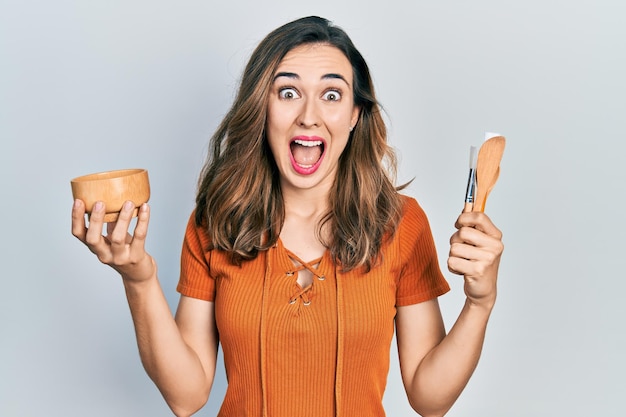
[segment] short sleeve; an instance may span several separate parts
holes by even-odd
[[[449,291],[450,288],[441,271],[439,266],[436,249],[428,220],[424,212],[415,199],[408,197],[403,197],[405,201],[402,218],[398,228],[396,237],[398,241],[401,267],[397,285],[396,300],[396,306],[403,306],[415,304],[435,298]]]
[[[214,301],[215,297],[215,280],[210,274],[210,268],[209,263],[211,252],[207,251],[210,241],[206,231],[195,224],[195,213],[191,213],[186,229],[181,252],[181,263],[180,278],[177,287],[177,291],[183,295],[208,301]]]

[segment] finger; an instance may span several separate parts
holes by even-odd
[[[140,206],[138,213],[137,225],[136,225],[133,236],[133,245],[142,246],[144,245],[147,234],[150,216],[150,209],[148,204],[146,202]]]
[[[459,245],[450,251],[450,255],[448,258],[448,268],[451,272],[468,277],[478,277],[483,276],[488,269],[497,262],[497,256],[490,252],[466,245]]]
[[[463,258],[455,257],[449,257],[447,261],[448,269],[451,273],[458,275],[464,275],[472,269],[472,261]]]
[[[488,216],[483,213],[475,213],[478,215],[477,218],[478,219],[474,227],[479,230],[490,236],[500,240],[502,239],[502,232],[496,227]]]
[[[91,247],[95,247],[103,243],[103,238],[102,234],[104,222],[105,211],[105,207],[104,203],[100,202],[96,202],[93,207],[92,211],[89,216],[89,223],[86,234],[85,238],[85,242]]]
[[[483,232],[497,239],[502,239],[502,232],[494,225],[489,217],[485,214],[481,212],[472,212],[470,213],[462,213],[457,219],[455,226],[457,229],[461,229],[463,227],[469,227],[474,228]]]
[[[139,207],[137,223],[130,243],[131,257],[133,259],[139,259],[145,255],[145,241],[147,236],[150,214],[150,207],[145,203]]]
[[[112,251],[117,252],[125,250],[126,246],[129,241],[129,229],[132,218],[132,213],[134,209],[134,204],[130,201],[126,201],[123,205],[118,216],[118,218],[111,230],[109,237],[111,244]]]
[[[476,262],[482,262],[486,264],[496,264],[504,249],[503,242],[499,240],[477,231],[470,229],[474,231],[474,234],[478,233],[481,238],[475,239],[460,239],[452,241],[450,247],[450,256],[466,259]]]
[[[450,239],[450,244],[461,243],[467,244],[479,247],[488,247],[496,244],[499,240],[487,234],[482,231],[472,227],[468,227],[464,226],[452,235]]]
[[[110,238],[117,224],[117,218],[115,221],[111,222],[107,222],[106,225],[107,237],[109,237]],[[132,238],[129,233],[126,233],[126,243],[128,244],[131,242]]]
[[[75,199],[72,209],[72,220],[71,229],[72,235],[79,239],[80,241],[85,242],[85,236],[87,232],[85,221],[85,206],[83,200]]]
[[[488,245],[481,246],[477,246],[466,243],[452,243],[449,252],[449,257],[463,259],[476,263],[480,263],[486,266],[491,265],[497,265],[504,248],[504,245],[498,240],[492,238]]]
[[[483,255],[483,249],[478,248],[472,245],[467,244],[463,243],[455,243],[451,244],[449,252],[449,257],[455,257],[463,259],[472,260],[481,260],[485,258],[485,255]]]
[[[89,216],[89,223],[85,238],[85,243],[88,247],[98,258],[101,262],[106,263],[110,262],[111,256],[108,239],[102,235],[106,211],[104,203],[100,202],[96,202],[93,207],[91,214]]]

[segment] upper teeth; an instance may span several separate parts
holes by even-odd
[[[318,146],[322,145],[322,141],[314,141],[298,140],[293,141],[299,145],[309,147]]]

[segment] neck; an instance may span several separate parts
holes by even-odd
[[[328,211],[329,205],[328,198],[329,194],[329,190],[321,190],[317,187],[310,189],[297,189],[289,187],[283,187],[281,191],[283,197],[286,217],[294,216],[301,218],[318,218]]]
[[[283,195],[285,211],[285,215],[288,217],[294,216],[300,218],[317,218],[324,214],[328,209],[328,197],[326,194],[320,195],[316,195],[313,193],[293,193],[283,191]]]
[[[280,237],[286,247],[302,259],[309,260],[319,258],[327,250],[322,242],[328,239],[328,227],[324,227],[319,231],[320,223],[329,206],[328,201],[328,193],[321,193],[314,189],[305,190],[288,188],[282,190],[285,212],[284,222],[280,233]]]

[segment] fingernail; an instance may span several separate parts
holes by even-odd
[[[123,210],[125,211],[129,211],[133,209],[134,208],[134,204],[130,201],[126,201],[123,206]]]
[[[93,211],[101,211],[103,207],[103,203],[99,201],[94,204]]]
[[[75,199],[74,202],[74,208],[78,208],[80,205],[80,201],[79,199]]]

